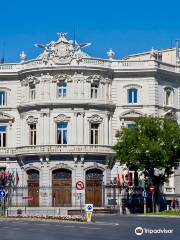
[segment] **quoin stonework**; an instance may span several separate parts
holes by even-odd
[[[112,196],[108,193],[108,189],[103,190],[102,185],[108,186],[116,178],[126,174],[126,169],[117,163],[113,163],[114,153],[111,146],[116,142],[116,133],[122,126],[130,128],[134,126],[134,119],[145,114],[163,117],[170,116],[180,122],[180,70],[179,47],[166,49],[156,50],[128,56],[120,60],[115,59],[115,53],[110,49],[107,53],[108,59],[90,57],[83,49],[90,44],[81,44],[68,40],[66,33],[59,33],[57,41],[53,41],[46,45],[36,44],[36,47],[42,48],[42,53],[35,60],[26,60],[26,54],[22,51],[20,63],[11,64],[5,63],[0,64],[0,168],[19,175],[18,186],[21,188],[14,198],[12,193],[12,202],[23,202],[22,196],[32,196],[34,200],[28,203],[31,207],[62,206],[73,206],[80,202],[77,192],[76,183],[81,180],[86,187],[82,190],[82,204],[91,202],[96,207],[107,206]],[[164,186],[164,193],[170,198],[180,196],[180,169],[176,169],[174,174]]]

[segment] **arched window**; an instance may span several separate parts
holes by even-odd
[[[132,89],[128,89],[128,103],[132,104],[137,103],[138,103],[138,90],[135,88],[130,88]]]

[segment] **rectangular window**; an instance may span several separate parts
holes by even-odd
[[[98,144],[99,142],[99,124],[93,123],[91,124],[90,133],[90,143],[93,144]]]
[[[6,105],[6,93],[4,91],[0,91],[0,106],[2,106]]]
[[[65,82],[62,83],[57,85],[57,96],[59,97],[63,97],[67,96],[67,83]]]
[[[31,124],[29,125],[30,129],[30,145],[36,145],[36,124]]]
[[[67,144],[67,131],[68,123],[66,122],[59,122],[61,123],[57,123],[57,144]]]
[[[97,98],[98,96],[98,86],[99,88],[98,84],[91,84],[91,98]]]
[[[135,128],[135,124],[127,124],[127,126],[130,130],[130,128]]]
[[[4,126],[0,126],[0,147],[6,147],[6,146],[7,142],[6,144],[7,138],[7,128]]]
[[[33,100],[36,98],[36,90],[35,85],[30,85],[29,88],[30,86],[29,92],[30,90],[29,95],[30,99]]]
[[[133,104],[138,102],[137,96],[138,92],[137,89],[129,89],[128,92],[128,103],[132,103]]]

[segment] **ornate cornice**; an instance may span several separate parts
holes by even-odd
[[[38,122],[38,118],[36,118],[33,116],[28,116],[28,119],[27,117],[26,121],[28,125],[33,124],[37,124]]]
[[[142,88],[142,86],[138,84],[127,84],[122,87],[128,89],[131,88],[138,88],[138,89]]]
[[[36,84],[40,82],[40,80],[36,77],[32,75],[27,76],[25,79],[24,78],[21,82],[21,85],[24,86],[26,86],[32,84]]]
[[[72,82],[72,80],[71,76],[70,76],[66,74],[56,74],[55,76],[54,74],[52,81],[57,83],[60,82],[65,82],[63,81],[68,82]]]
[[[92,75],[86,78],[86,81],[92,83],[105,83],[106,81],[104,77],[100,75],[96,74],[94,75]]]
[[[14,117],[10,116],[10,115],[3,112],[0,112],[0,122],[9,122],[9,123],[11,126],[13,121],[14,123]]]
[[[100,116],[96,114],[94,115],[93,115],[90,117],[88,117],[88,121],[91,123],[101,123],[103,120],[104,119]]]
[[[56,117],[54,117],[54,121],[57,122],[65,122],[70,121],[70,117],[67,116],[63,114],[60,114]]]

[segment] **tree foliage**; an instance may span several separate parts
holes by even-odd
[[[117,138],[117,144],[113,147],[117,154],[117,160],[119,160],[121,164],[125,164],[129,168],[136,171],[142,171],[145,175],[148,178],[155,184],[161,185],[173,172],[173,168],[177,166],[180,161],[180,127],[176,121],[170,118],[162,118],[147,116],[136,118],[135,123],[135,128],[123,128],[119,130],[116,136]]]

